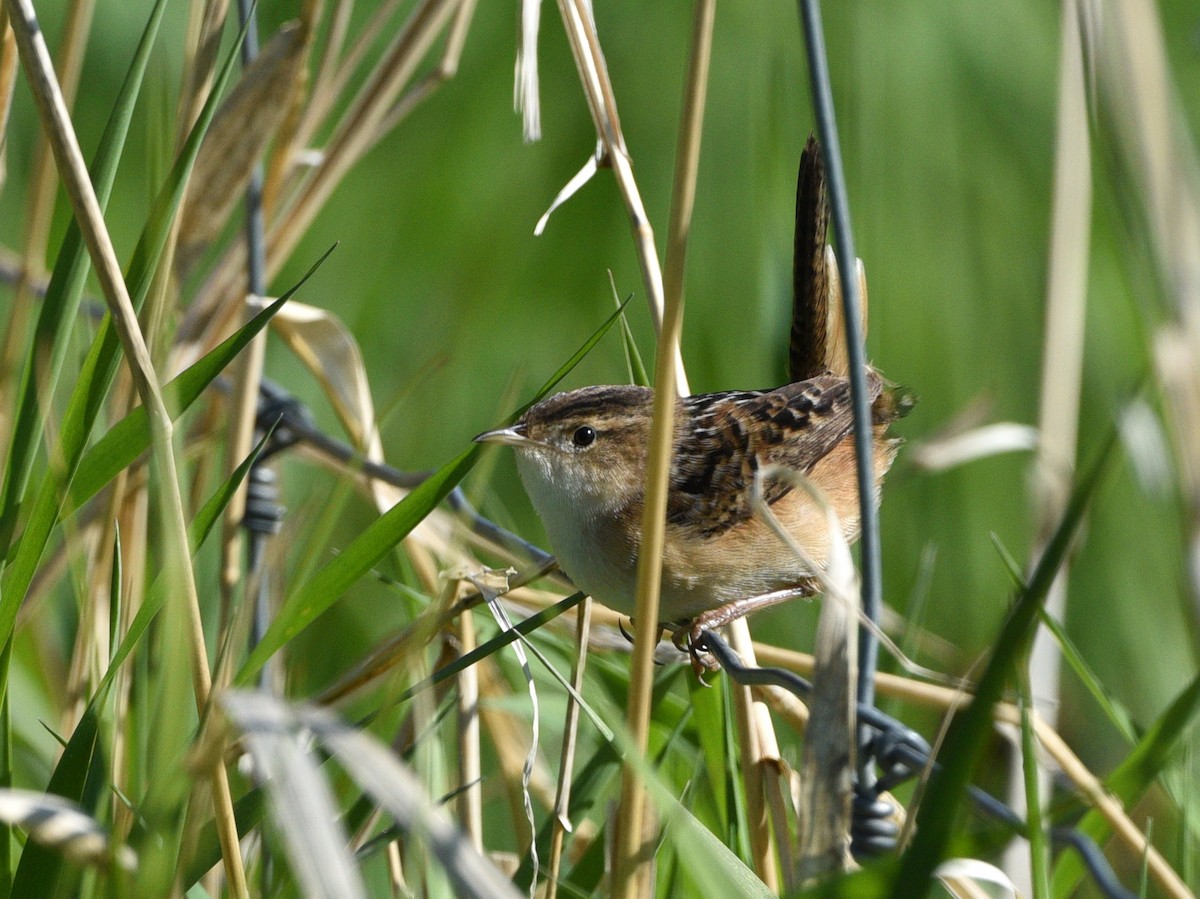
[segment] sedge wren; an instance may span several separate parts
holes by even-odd
[[[820,490],[835,511],[848,541],[859,536],[859,508],[849,380],[827,373],[771,390],[718,392],[682,398],[677,402],[662,570],[660,609],[662,623],[690,646],[702,627],[718,626],[785,596],[810,595],[818,591],[816,574],[754,512],[752,499],[756,470],[775,463],[802,473]],[[482,433],[474,440],[514,446],[520,475],[563,569],[580,589],[621,614],[633,614],[653,390],[634,386],[597,386],[561,393],[532,406],[514,426]],[[772,479],[762,484],[762,499],[816,565],[824,567],[831,545],[826,513],[806,491]],[[900,414],[894,392],[877,373],[868,371],[874,424],[875,497],[901,441],[885,437],[888,425]]]

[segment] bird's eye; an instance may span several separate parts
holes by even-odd
[[[582,426],[576,430],[572,436],[572,441],[575,446],[582,448],[589,446],[595,441],[597,435],[595,430],[589,426]]]

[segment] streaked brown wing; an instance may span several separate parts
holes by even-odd
[[[852,418],[849,382],[828,374],[768,391],[742,392],[699,395],[683,400],[671,477],[671,498],[668,504],[668,522],[694,528],[706,537],[716,536],[752,516],[751,493],[755,471],[761,463],[777,463],[806,473],[852,430]],[[790,486],[774,480],[764,487],[764,499],[771,504],[790,492]],[[878,382],[872,384],[872,393],[878,393]]]

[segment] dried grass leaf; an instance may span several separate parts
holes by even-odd
[[[304,64],[308,47],[305,28],[293,21],[285,25],[276,33],[249,67],[218,110],[198,156],[187,201],[181,215],[177,270],[185,274],[225,226],[230,213],[244,192],[254,169],[274,133],[292,107],[292,96],[304,83],[298,76]]]
[[[832,506],[825,508],[831,537],[827,573],[832,589],[822,607],[815,640],[816,667],[803,757],[800,861],[801,881],[828,876],[852,868],[849,850],[855,758],[856,722],[855,685],[860,607],[860,585],[843,529]]]
[[[301,893],[306,896],[366,897],[366,890],[357,866],[348,849],[348,839],[339,821],[339,814],[329,785],[304,737],[301,721],[289,705],[266,694],[234,691],[227,694],[222,700],[227,712],[242,732],[260,780],[265,783],[273,821],[281,834]]]

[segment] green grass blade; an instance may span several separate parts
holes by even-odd
[[[30,585],[45,546],[62,510],[73,510],[96,493],[149,446],[149,430],[144,410],[139,407],[110,430],[86,455],[87,466],[80,460],[76,473],[83,476],[77,485],[73,478],[69,502],[61,505],[56,496],[61,481],[49,476],[42,482],[27,528],[17,547],[16,556],[0,580],[0,635],[9,635],[21,602]],[[175,401],[171,406],[173,413],[185,410],[201,392],[269,321],[291,294],[289,292],[260,313],[240,330],[174,380],[170,394]],[[77,430],[71,430],[70,440],[81,439]],[[77,419],[67,416],[75,424],[82,424]],[[63,440],[68,436],[64,427]]]
[[[192,856],[187,862],[183,879],[184,888],[189,889],[195,884],[209,871],[221,863],[222,853],[214,822],[210,819],[200,830]],[[266,809],[266,792],[262,785],[253,787],[234,802],[234,814],[239,834],[249,833],[261,825]]]
[[[67,744],[47,787],[45,792],[68,798],[93,813],[84,803],[84,794],[96,755],[99,730],[97,716],[93,707],[88,707]],[[37,899],[54,894],[62,873],[64,859],[60,851],[38,844],[31,840],[24,847],[13,879],[11,899]]]
[[[622,314],[621,319],[621,330],[623,346],[630,377],[631,383],[640,386],[651,386],[651,382],[632,332],[627,317]],[[618,297],[614,279],[610,269],[609,278],[613,299],[618,309],[622,309],[623,305]],[[624,303],[629,303],[630,296]]]
[[[515,624],[511,629],[502,631],[495,637],[479,645],[474,649],[435,671],[431,675],[408,688],[397,697],[396,702],[405,702],[423,690],[455,676],[483,659],[492,655],[522,636],[530,634],[565,612],[573,608],[586,597],[583,593],[577,592]]]
[[[114,522],[114,533],[110,582],[109,644],[110,652],[110,665],[112,652],[118,644],[123,598],[123,574],[122,549],[119,524]]]
[[[970,705],[954,719],[937,757],[943,767],[933,775],[917,814],[915,837],[902,862],[894,888],[894,896],[925,896],[935,869],[943,861],[973,768],[992,729],[992,712],[1021,653],[1025,652],[1034,633],[1038,613],[1060,568],[1065,561],[1116,446],[1115,434],[1109,436],[1088,475],[1077,484],[1062,520],[1037,563],[1026,588],[1018,593],[1017,601],[1004,624]]]
[[[726,689],[713,687],[695,678],[689,678],[687,682],[689,695],[694,709],[695,718],[694,725],[703,760],[717,828],[721,833],[730,833],[730,803],[727,788],[727,766],[726,749],[730,723],[728,719],[726,701],[729,695]]]
[[[90,263],[77,223],[72,220],[60,249],[40,312],[23,379],[6,471],[0,489],[0,559],[6,556],[43,428],[43,416],[38,399],[52,396],[60,376]],[[97,199],[103,212],[109,198],[150,54],[166,4],[165,0],[156,1],[98,146],[91,169]],[[36,373],[38,357],[45,359],[46,373],[40,384]]]
[[[246,686],[271,656],[341,598],[344,592],[373,567],[441,502],[468,472],[477,458],[480,446],[472,446],[443,466],[396,505],[369,526],[338,555],[291,595],[239,672],[236,683]]]
[[[9,788],[13,786],[13,760],[11,698],[6,694],[0,701],[0,788]],[[0,895],[7,896],[10,892],[13,872],[12,851],[14,842],[12,825],[4,823],[0,825]],[[8,672],[13,648],[11,639],[0,648],[0,672]]]
[[[1040,617],[1043,625],[1051,632],[1065,660],[1092,696],[1104,714],[1117,730],[1132,744],[1137,742],[1138,736],[1131,717],[1125,708],[1110,692],[1094,673],[1061,624],[1051,615],[1043,611]]]

